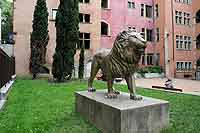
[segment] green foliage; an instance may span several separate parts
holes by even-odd
[[[1,19],[2,23],[2,40],[7,41],[8,41],[8,34],[11,32],[13,32],[13,21],[12,17],[13,15],[12,11],[13,11],[12,7],[12,3],[7,0],[1,0],[0,3],[0,7],[2,10],[2,21]]]
[[[79,22],[79,17],[78,0],[70,0],[64,1],[66,0],[60,0],[60,5],[59,5],[56,17],[56,48],[55,53],[53,57],[53,61],[52,72],[55,79],[59,82],[63,81],[66,79],[71,79],[72,73],[72,71],[74,67],[74,56],[76,52],[76,44],[78,44],[79,40],[78,34],[79,32],[79,26],[78,28]]]
[[[140,68],[137,72],[143,75],[146,73],[162,73],[162,70],[160,66],[152,66],[148,67]]]
[[[83,79],[84,73],[84,46],[81,47],[81,48],[79,60],[79,69],[78,76],[79,74],[79,79]]]
[[[83,118],[77,113],[75,111],[75,100],[74,91],[84,91],[87,87],[87,82],[83,81],[75,81],[66,83],[58,84],[51,84],[44,80],[25,80],[17,79],[10,93],[9,92],[8,100],[6,104],[4,109],[0,113],[0,133],[26,133],[30,132],[37,133],[101,133],[98,129]],[[200,107],[199,105],[200,97],[196,96],[173,93],[140,88],[136,91],[141,95],[161,99],[169,101],[170,121],[169,127],[162,132],[166,133],[199,133],[200,129]],[[129,92],[126,85],[115,85],[115,88],[121,91]],[[106,88],[106,84],[103,82],[95,82],[95,87],[98,89]]]
[[[32,74],[36,74],[40,72],[40,70],[39,70],[41,65],[45,64],[46,60],[45,62],[46,52],[46,48],[48,44],[49,39],[48,32],[48,13],[47,9],[46,0],[37,0],[37,1],[34,12],[32,30],[33,30],[31,34],[31,49],[30,66],[30,71]]]

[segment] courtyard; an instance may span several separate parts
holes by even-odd
[[[31,2],[27,0],[2,0],[0,3],[0,133],[121,133],[200,133],[200,16],[200,0],[115,0],[36,0]],[[137,77],[137,79],[133,79],[133,75]]]

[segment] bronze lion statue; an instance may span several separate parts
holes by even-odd
[[[115,78],[125,78],[130,94],[130,99],[136,100],[140,100],[143,98],[136,95],[135,86],[135,80],[133,75],[137,68],[138,68],[138,64],[140,60],[141,56],[144,52],[146,47],[146,41],[142,38],[140,34],[132,30],[124,30],[118,34],[114,43],[113,47],[110,52],[105,51],[103,52],[98,53],[93,57],[91,69],[90,77],[88,81],[88,91],[91,92],[97,91],[93,88],[93,81],[100,68],[102,72],[104,80],[107,82],[108,91],[107,96],[107,98],[116,98],[119,93],[119,92],[113,89],[113,83]]]

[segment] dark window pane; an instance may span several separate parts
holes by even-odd
[[[83,3],[83,0],[79,0],[80,3]]]
[[[101,35],[108,35],[108,24],[107,24],[103,22],[101,22]]]
[[[108,1],[106,0],[101,0],[101,7],[104,8],[108,8]]]
[[[85,49],[90,49],[90,40],[86,40],[84,41],[85,45]]]
[[[84,36],[85,39],[90,39],[90,33],[86,33],[84,34],[85,38]]]
[[[152,6],[150,6],[146,5],[146,17],[147,17],[151,18],[152,16]]]
[[[85,0],[85,3],[89,3],[91,1],[89,0]]]
[[[142,59],[142,65],[145,65],[145,56],[143,54]]]
[[[85,22],[90,23],[90,15],[89,14],[85,14]]]
[[[131,2],[128,2],[128,8],[132,8],[132,6]]]
[[[79,13],[79,21],[82,22],[83,22],[83,14],[81,13]]]
[[[79,44],[77,45],[77,49],[80,49],[83,44],[83,40],[79,40]]]
[[[141,4],[141,16],[144,16],[144,4]]]
[[[79,38],[82,39],[83,39],[83,33],[79,33]]]
[[[147,41],[152,41],[153,35],[152,37],[153,33],[153,30],[148,30],[147,28]]]
[[[200,49],[200,35],[199,35],[196,40],[196,48],[199,49]]]

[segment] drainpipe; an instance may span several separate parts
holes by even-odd
[[[0,10],[0,45],[1,43],[1,22],[2,18],[1,13],[1,7]]]
[[[174,43],[175,39],[174,34],[175,36],[174,29],[174,10],[173,6],[174,8],[173,4],[174,5],[173,1],[175,0],[171,0],[171,6],[172,20],[172,40],[173,52],[173,56],[172,54],[173,58],[173,64],[174,66],[175,54],[175,50],[174,46],[175,42]],[[175,69],[174,71],[174,75],[173,75],[175,78]],[[173,66],[173,68],[174,68],[174,67]]]
[[[155,18],[156,20],[155,13],[155,4],[154,0],[152,0],[153,10],[153,53],[154,51],[153,59],[153,65],[156,65],[157,60],[158,58],[157,59],[156,46],[156,30],[157,26],[156,28]]]

